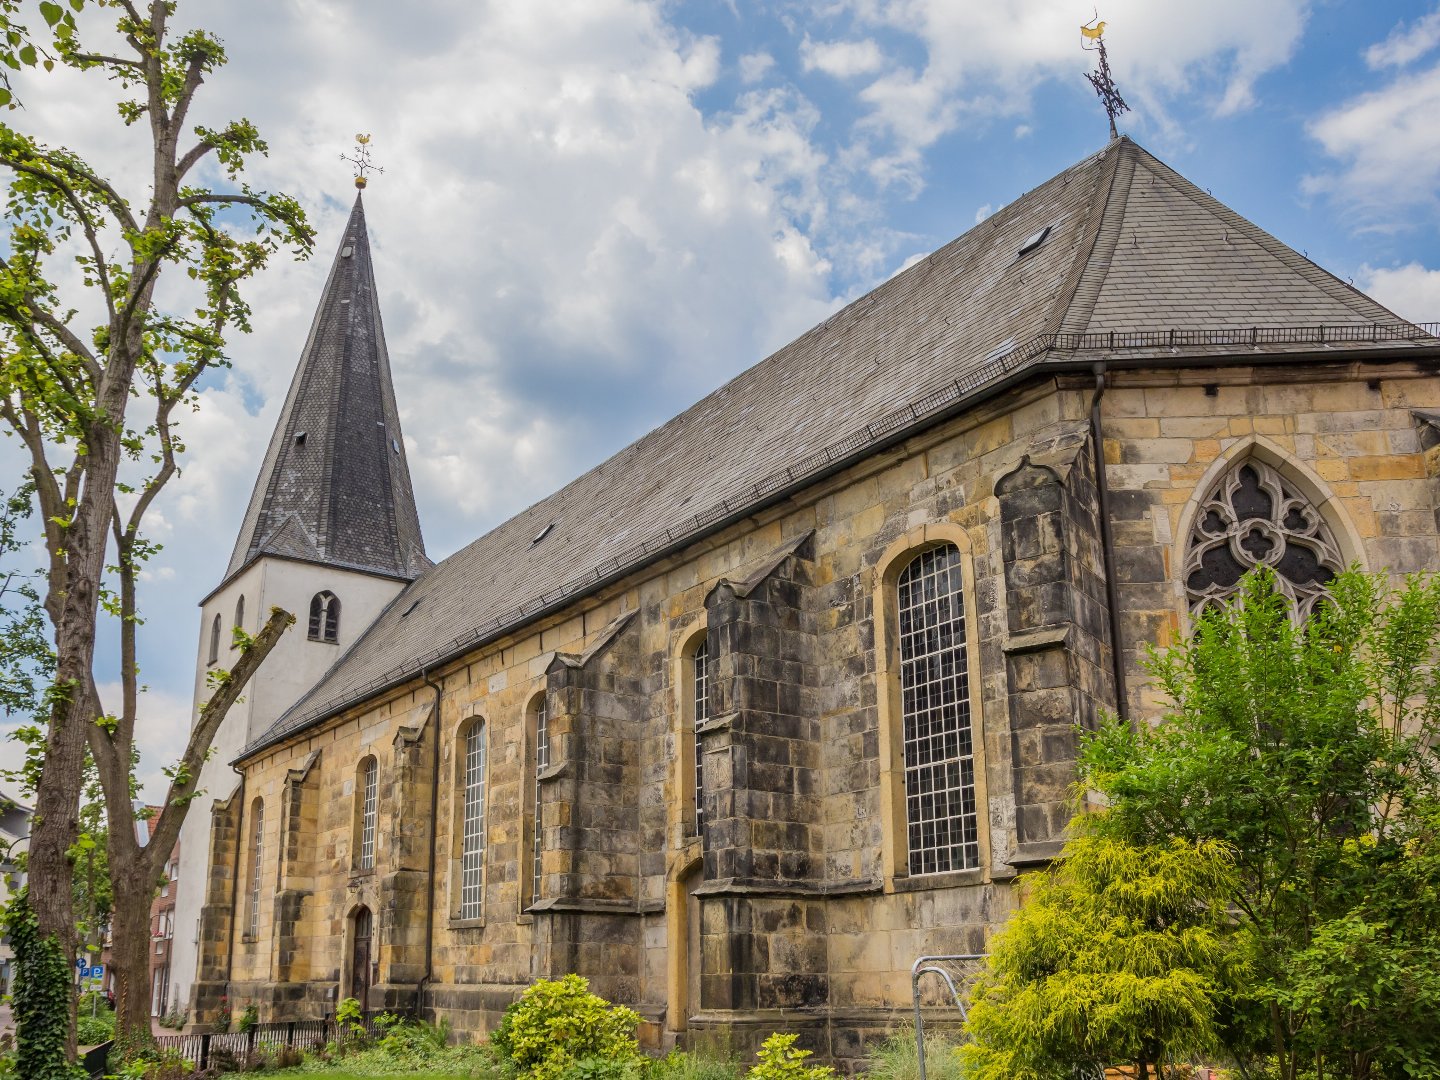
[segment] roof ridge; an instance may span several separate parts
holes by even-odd
[[[1054,333],[1084,331],[1088,326],[1097,300],[1106,280],[1124,220],[1135,167],[1136,144],[1125,135],[1112,142],[1114,152],[1107,164],[1106,174],[1096,186],[1096,199],[1091,202],[1091,220],[1087,221],[1087,242],[1082,244],[1083,256],[1077,256],[1072,273],[1047,323],[1047,330]],[[1099,197],[1103,185],[1104,195]]]

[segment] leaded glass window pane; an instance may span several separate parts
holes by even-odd
[[[548,713],[546,697],[542,694],[538,700],[535,711],[535,789],[534,793],[532,855],[533,867],[532,900],[537,900],[541,897],[543,840],[543,817],[539,774],[550,765],[550,747],[548,731]]]
[[[461,871],[461,894],[460,915],[462,919],[480,918],[483,910],[484,828],[485,807],[486,727],[482,721],[470,726],[465,739],[465,763]]]
[[[939,873],[979,866],[978,826],[961,557],[957,547],[948,544],[922,553],[904,569],[897,584],[908,860],[910,875]]]
[[[710,717],[709,691],[710,675],[708,636],[701,640],[693,655],[693,678],[692,682],[694,725],[696,733],[694,738],[695,776],[694,785],[696,833],[700,835],[703,831],[703,760],[698,730]]]
[[[358,865],[360,869],[372,869],[375,864],[375,852],[378,778],[378,764],[372,757],[364,766],[362,772],[362,808],[360,845]]]
[[[249,933],[252,937],[258,934],[262,876],[264,821],[263,802],[257,800],[254,805],[253,815],[254,819],[252,853],[251,892],[249,910]]]

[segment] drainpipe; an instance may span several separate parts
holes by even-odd
[[[431,734],[432,738],[432,790],[430,804],[430,822],[431,834],[428,858],[425,954],[425,970],[416,987],[416,1019],[422,1019],[424,995],[433,977],[433,945],[435,890],[436,850],[438,835],[438,785],[440,762],[440,714],[442,690],[440,684],[431,680],[427,669],[421,668],[422,681],[434,691],[435,699],[432,714]]]
[[[232,915],[232,927],[227,939],[226,982],[225,995],[227,999],[233,974],[234,943],[239,926],[238,894],[242,863],[246,802],[245,798],[246,786],[245,774],[239,767],[232,764],[232,770],[238,774],[240,783],[236,795],[239,799],[240,827],[237,832],[232,881],[230,910]]]
[[[1095,464],[1097,495],[1097,507],[1100,524],[1107,608],[1111,631],[1112,670],[1117,712],[1121,720],[1128,720],[1128,706],[1121,635],[1121,626],[1116,579],[1113,533],[1111,521],[1106,467],[1101,424],[1101,401],[1106,389],[1106,362],[1100,361],[1094,364],[1095,388],[1090,410],[1090,431]]]

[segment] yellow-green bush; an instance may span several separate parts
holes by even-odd
[[[507,1009],[501,1023],[491,1037],[490,1046],[504,1059],[513,1064],[521,1080],[557,1080],[577,1063],[588,1058],[624,1067],[640,1064],[640,1054],[635,1034],[641,1017],[625,1006],[615,1006],[589,991],[587,979],[571,973],[558,980],[539,980]]]

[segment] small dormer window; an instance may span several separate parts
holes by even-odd
[[[328,591],[321,591],[311,599],[308,636],[310,640],[328,643],[337,643],[340,612],[340,602],[334,594]]]

